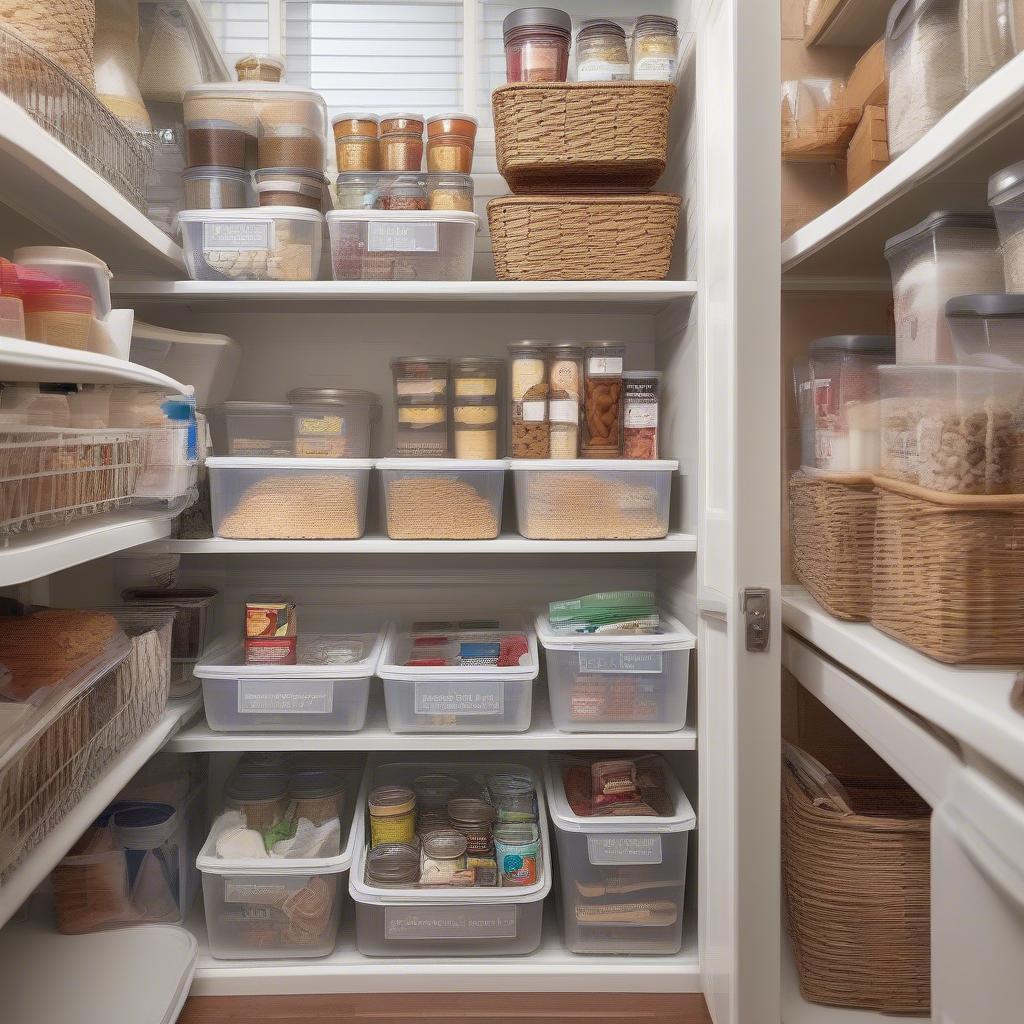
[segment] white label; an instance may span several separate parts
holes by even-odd
[[[577,69],[577,81],[584,82],[627,81],[632,77],[630,65],[600,60],[586,60],[579,63]]]
[[[244,221],[208,221],[203,223],[203,250],[254,251],[272,249],[274,245],[274,224],[272,220],[254,222]]]
[[[656,428],[658,424],[658,409],[657,398],[651,403],[634,403],[626,405],[623,418],[624,428],[631,429]]]
[[[521,403],[522,410],[521,419],[525,422],[544,422],[546,418],[547,404],[545,400],[529,400]]]
[[[417,908],[385,907],[385,940],[413,940],[458,939],[471,940],[476,939],[515,938],[517,934],[516,908],[512,906],[446,907],[437,906]]]
[[[549,417],[552,422],[577,424],[579,419],[579,405],[577,401],[572,399],[549,400],[548,407]]]
[[[660,81],[669,82],[674,81],[676,70],[676,58],[660,57],[645,57],[635,61],[633,79],[637,81]]]
[[[620,357],[596,356],[588,358],[588,373],[594,375],[621,375],[623,367],[623,359]]]
[[[503,681],[493,681],[459,683],[451,682],[415,682],[414,709],[416,715],[442,715],[465,716],[500,715],[504,713]]]
[[[581,673],[608,674],[612,673],[649,674],[661,673],[663,669],[662,652],[636,651],[610,652],[596,651],[579,652],[579,668]]]
[[[438,224],[402,221],[370,222],[367,226],[366,252],[415,252],[434,253],[438,252]]]
[[[269,882],[265,876],[260,876],[259,881],[255,883],[252,876],[224,877],[224,902],[234,904],[252,904],[258,907],[266,907],[267,912],[273,912],[276,908],[272,905],[285,897],[304,888],[310,880],[308,876],[292,876]]]
[[[655,834],[592,835],[587,836],[589,860],[592,865],[655,864],[662,864],[662,848],[661,835]]]
[[[330,714],[333,709],[334,682],[330,680],[303,680],[291,681],[279,679],[239,679],[237,709],[239,714]]]

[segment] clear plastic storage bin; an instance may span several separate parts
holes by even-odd
[[[536,618],[537,639],[544,650],[551,714],[555,728],[565,732],[668,732],[682,729],[686,723],[690,653],[695,645],[695,636],[673,617],[660,612],[662,633],[654,635],[553,633],[546,612]]]
[[[523,634],[529,647],[518,666],[506,667],[461,665],[407,666],[413,646],[409,623],[390,625],[376,673],[383,680],[389,730],[399,733],[524,732],[530,727],[534,683],[539,673],[536,634],[524,623],[502,620],[493,635]],[[459,629],[448,630],[453,646],[459,642]]]
[[[507,462],[502,460],[406,459],[382,459],[377,464],[381,474],[383,502],[388,536],[394,539],[493,539],[500,534],[503,487]]]
[[[671,482],[679,463],[673,460],[513,460],[509,462],[513,473],[519,534],[530,539],[644,539],[663,538],[668,534]]]
[[[534,952],[541,943],[544,901],[552,884],[552,858],[543,785],[535,786],[540,842],[539,880],[529,886],[454,888],[447,887],[405,888],[376,886],[365,881],[366,856],[369,848],[366,823],[368,793],[379,785],[412,785],[419,774],[440,772],[461,777],[513,772],[533,774],[526,765],[487,763],[448,763],[435,761],[411,764],[381,764],[368,769],[356,813],[353,864],[348,887],[356,907],[356,941],[359,952],[366,956],[393,957],[479,957],[524,955]]]
[[[896,361],[902,364],[944,364],[954,362],[952,338],[945,316],[945,303],[953,297],[969,294],[1003,292],[1003,263],[994,221],[990,215],[936,212],[915,226],[889,239],[884,252],[892,274],[896,339]]]
[[[1006,287],[1012,292],[1024,292],[1024,160],[1006,168],[992,176],[988,183],[988,200],[994,214],[1000,240]],[[978,293],[994,289],[975,289]],[[958,294],[969,294],[966,290]]]
[[[210,482],[213,530],[215,536],[230,539],[357,539],[364,533],[369,475],[374,461],[367,459],[292,459],[227,457],[207,459]]]
[[[331,243],[333,276],[335,280],[398,280],[467,281],[472,278],[474,245],[479,219],[475,214],[461,211],[442,211],[334,210],[327,215]]]
[[[230,456],[253,457],[291,457],[294,453],[292,408],[290,404],[254,402],[226,402],[219,407],[211,421],[214,431],[214,445],[216,451]]]
[[[967,295],[952,299],[946,305],[946,316],[952,336],[955,353],[960,364],[983,366],[998,369],[1024,369],[1024,295],[1019,294]]]
[[[573,953],[591,954],[675,954],[681,949],[688,840],[696,824],[695,812],[670,767],[661,761],[675,809],[671,817],[581,817],[574,813],[565,795],[562,757],[552,756],[547,763],[545,783],[550,814],[554,825],[560,872],[560,910],[564,945]]]

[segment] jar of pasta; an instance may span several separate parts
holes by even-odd
[[[509,371],[511,399],[510,434],[510,449],[513,458],[543,459],[549,457],[550,427],[548,419],[548,371],[546,346],[533,341],[522,341],[509,345],[510,367]]]
[[[492,460],[497,458],[498,414],[498,402],[496,396],[480,397],[455,397],[453,407],[454,454],[457,459]]]
[[[558,459],[576,459],[579,454],[579,428],[583,391],[583,374],[584,351],[582,347],[571,343],[557,343],[549,348],[548,379],[548,411],[550,446],[550,457]]]
[[[600,342],[586,347],[583,414],[583,434],[581,452],[585,458],[618,458],[621,454],[621,430],[622,378],[625,349],[623,345],[611,342]]]

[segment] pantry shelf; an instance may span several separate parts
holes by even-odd
[[[892,0],[825,0],[819,6],[817,14],[805,33],[804,40],[806,45],[856,47],[865,50],[884,35],[888,16],[892,6]]]
[[[941,120],[930,132],[856,191],[784,240],[781,252],[784,285],[790,288],[833,288],[837,290],[872,287],[886,292],[892,286],[882,250],[887,239],[919,222],[933,210],[988,211],[987,182],[991,174],[1019,160],[1024,146],[1024,54],[1020,54],[986,79]]]

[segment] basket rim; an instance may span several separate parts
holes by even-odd
[[[492,89],[492,100],[500,94],[531,90],[538,92],[547,91],[582,91],[635,89],[639,90],[675,92],[677,88],[675,83],[651,81],[618,81],[616,82],[530,82],[506,83]]]
[[[870,473],[844,472],[820,470],[813,467],[803,466],[792,473],[790,479],[794,481],[822,482],[827,483],[843,484],[853,486],[872,486],[875,482],[875,478]]]
[[[873,479],[874,486],[879,490],[886,491],[905,497],[924,501],[947,508],[974,511],[1024,511],[1024,494],[969,495],[934,490],[907,482],[876,475]]]
[[[681,197],[673,193],[651,192],[653,193],[603,195],[575,194],[541,195],[509,195],[496,197],[490,200],[487,205],[488,210],[505,206],[526,205],[544,205],[548,206],[563,205],[620,205],[635,206],[648,205],[681,207]]]

